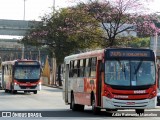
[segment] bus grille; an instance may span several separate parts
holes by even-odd
[[[21,89],[34,89],[38,86],[20,86]]]

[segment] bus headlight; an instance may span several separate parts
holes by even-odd
[[[154,89],[149,96],[149,99],[151,99],[155,97],[156,95],[156,91]]]
[[[104,90],[104,95],[109,98],[112,99],[113,97],[111,93],[107,90]]]
[[[39,85],[41,85],[41,82],[39,82]]]
[[[14,81],[14,85],[17,85],[17,81],[15,79]]]

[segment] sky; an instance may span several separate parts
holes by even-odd
[[[24,12],[24,0],[0,0],[0,19],[5,19],[22,20],[40,20],[40,16],[44,16],[45,13],[51,13],[53,9],[53,6],[54,0],[25,0],[25,15]],[[72,5],[74,5],[73,0],[55,0],[55,7],[56,9],[69,6]]]
[[[4,19],[19,20],[33,20],[40,21],[42,16],[43,17],[46,14],[48,14],[52,12],[53,10],[53,6],[54,4],[56,9],[57,9],[74,5],[76,5],[78,1],[86,1],[88,0],[0,0],[0,19]],[[147,5],[151,10],[155,12],[159,12],[160,15],[160,0],[151,0],[154,2],[151,2],[148,4]],[[6,38],[11,37],[13,36],[1,36],[0,34],[0,39],[1,37]],[[24,9],[25,8],[25,15],[24,13]],[[25,3],[25,7],[24,7],[24,3]],[[55,1],[55,5],[54,2]]]
[[[25,15],[24,12],[24,0],[0,0],[0,19],[5,19],[22,20],[41,20],[40,16],[43,17],[45,13],[51,13],[53,9],[53,6],[54,0],[25,0]],[[77,4],[74,2],[79,0],[55,0],[55,8],[58,9],[64,7],[66,7]],[[153,2],[148,5],[151,9],[157,12],[160,12],[160,0],[153,0]]]
[[[0,19],[17,20],[33,20],[40,21],[42,16],[43,17],[46,14],[52,13],[53,11],[53,4],[55,7],[55,9],[57,9],[74,5],[76,5],[75,0],[0,0]],[[20,39],[24,36],[16,36],[0,35],[0,40],[1,38],[6,39],[12,39],[12,38],[16,39]],[[25,6],[24,4],[25,2]]]
[[[160,0],[153,0],[153,2],[150,2],[149,7],[152,11],[160,13]]]

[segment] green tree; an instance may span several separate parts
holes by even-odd
[[[58,71],[59,71],[61,63],[63,63],[63,61],[64,57],[72,53],[76,53],[79,52],[85,48],[93,48],[101,46],[101,39],[97,39],[97,35],[102,34],[102,31],[96,28],[92,28],[92,26],[87,25],[89,24],[82,25],[86,32],[82,34],[80,34],[74,33],[74,29],[72,32],[75,34],[68,34],[67,30],[68,31],[66,23],[67,18],[73,17],[80,21],[85,21],[95,22],[96,25],[97,23],[91,19],[90,18],[90,17],[85,15],[79,11],[79,7],[75,8],[74,14],[72,14],[70,13],[70,9],[62,9],[58,11],[57,11],[50,16],[52,17],[47,16],[47,15],[42,18],[42,21],[47,24],[42,24],[35,29],[28,31],[27,35],[22,39],[22,41],[24,44],[28,44],[41,47],[42,46],[46,46],[51,56],[56,58],[57,64],[59,67]],[[60,82],[61,81],[59,77],[60,77],[60,74],[58,74],[58,78]],[[83,22],[86,23],[88,22]]]
[[[144,37],[146,38],[138,38],[131,41],[129,41],[127,45],[131,47],[137,48],[142,47],[149,48],[150,46],[150,38],[148,37]]]

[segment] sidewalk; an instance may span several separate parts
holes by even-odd
[[[63,87],[63,86],[51,85],[50,86],[50,87],[62,89]]]
[[[62,89],[64,87],[62,86],[50,85],[42,85],[45,86],[56,88]]]

